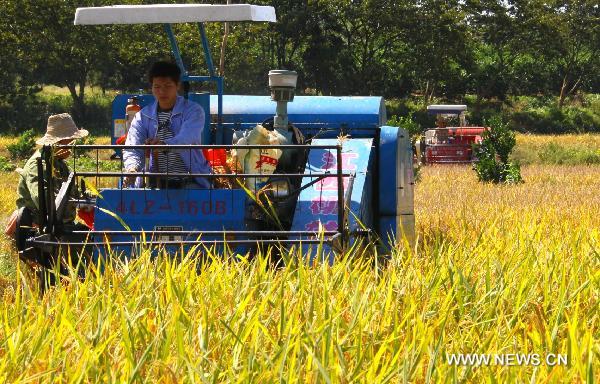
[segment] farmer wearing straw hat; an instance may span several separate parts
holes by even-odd
[[[88,134],[87,130],[78,128],[70,115],[66,113],[53,115],[48,118],[46,134],[40,139],[35,142],[39,145],[50,145],[53,149],[53,153],[54,185],[56,189],[57,194],[63,182],[67,181],[70,171],[65,160],[71,155],[71,151],[67,148],[59,148],[55,145],[67,145],[71,143],[76,139],[85,138]],[[18,197],[16,201],[17,209],[13,214],[5,231],[7,235],[12,236],[14,232],[16,223],[16,212],[22,207],[26,207],[31,210],[35,222],[38,217],[39,207],[38,184],[37,159],[41,157],[41,151],[39,148],[28,160],[22,170],[18,170],[21,176],[17,190]],[[76,205],[69,202],[65,216],[64,222],[74,222],[76,214]],[[73,197],[77,197],[79,194],[75,185],[69,194]]]

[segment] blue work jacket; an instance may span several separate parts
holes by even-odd
[[[205,112],[199,104],[178,96],[172,112],[170,127],[175,137],[165,140],[165,144],[172,145],[202,144],[201,139],[205,121]],[[145,154],[143,149],[126,149],[128,145],[143,145],[147,139],[157,137],[158,119],[157,112],[158,102],[156,101],[137,112],[132,122],[127,137],[123,151],[124,166],[126,170],[134,168],[139,171],[145,168]],[[180,153],[185,166],[192,173],[211,173],[211,168],[200,149],[186,150],[182,149],[175,151]],[[195,181],[203,188],[209,188],[210,184],[206,178],[196,177]],[[155,172],[153,157],[151,153],[150,158],[150,165],[146,171]],[[136,180],[136,187],[141,186],[141,177]]]

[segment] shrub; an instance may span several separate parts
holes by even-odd
[[[573,107],[566,107],[559,109],[554,106],[547,108],[542,107],[521,111],[515,112],[510,115],[511,125],[514,129],[524,132],[551,133],[559,133],[557,134],[570,133],[600,132],[600,117],[589,109]]]
[[[3,156],[0,156],[0,171],[5,172],[10,172],[15,170],[17,168],[16,167],[10,160]]]
[[[509,161],[509,157],[516,143],[515,133],[509,129],[508,124],[499,117],[493,117],[487,125],[491,128],[485,131],[482,136],[482,143],[474,145],[474,153],[477,159],[473,167],[477,174],[480,181],[498,183],[518,183],[523,181],[520,172],[520,165],[516,162]]]
[[[35,133],[33,129],[30,129],[21,134],[18,139],[16,143],[7,146],[10,156],[12,160],[22,160],[26,159],[32,155],[35,150],[36,143],[34,137],[35,137]]]

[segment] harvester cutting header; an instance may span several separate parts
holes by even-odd
[[[164,25],[184,86],[184,98],[193,119],[204,122],[197,130],[198,141],[182,144],[176,136],[157,137],[160,128],[154,127],[154,136],[141,143],[136,141],[134,130],[146,111],[156,107],[157,123],[178,124],[177,106],[167,114],[154,94],[119,94],[112,103],[112,145],[74,145],[72,151],[91,151],[97,160],[101,151],[114,153],[122,162],[120,171],[82,170],[74,159],[69,185],[78,185],[83,190],[97,189],[97,193],[83,198],[76,203],[94,206],[94,217],[89,230],[71,230],[61,222],[69,195],[54,192],[49,148],[43,149],[46,160],[39,169],[40,195],[45,197],[36,229],[27,225],[28,215],[23,212],[18,232],[20,253],[26,258],[55,260],[64,248],[86,252],[96,259],[104,257],[108,248],[132,256],[141,240],[175,249],[187,248],[200,244],[229,247],[239,253],[245,253],[262,244],[297,244],[314,257],[317,249],[309,244],[324,242],[331,263],[335,256],[359,239],[381,238],[381,245],[388,246],[414,238],[412,147],[407,132],[401,128],[385,126],[386,116],[384,101],[381,97],[296,96],[297,73],[289,70],[272,70],[267,74],[270,96],[224,95],[224,79],[215,72],[204,26],[205,22],[276,21],[275,10],[267,6],[182,4],[178,5],[134,5],[76,9],[75,25],[160,23]],[[192,75],[184,65],[172,23],[197,22],[208,74]],[[216,84],[216,94],[189,91],[189,82],[211,82]],[[125,169],[132,152],[146,163],[144,167]],[[185,184],[176,180],[205,180],[201,187],[185,188]],[[208,167],[194,168],[194,159]],[[127,110],[134,117],[127,120]]]

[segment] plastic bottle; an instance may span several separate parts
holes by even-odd
[[[132,121],[137,112],[141,111],[141,107],[138,103],[138,99],[136,97],[132,97],[128,99],[128,103],[126,107],[126,129],[128,133]]]

